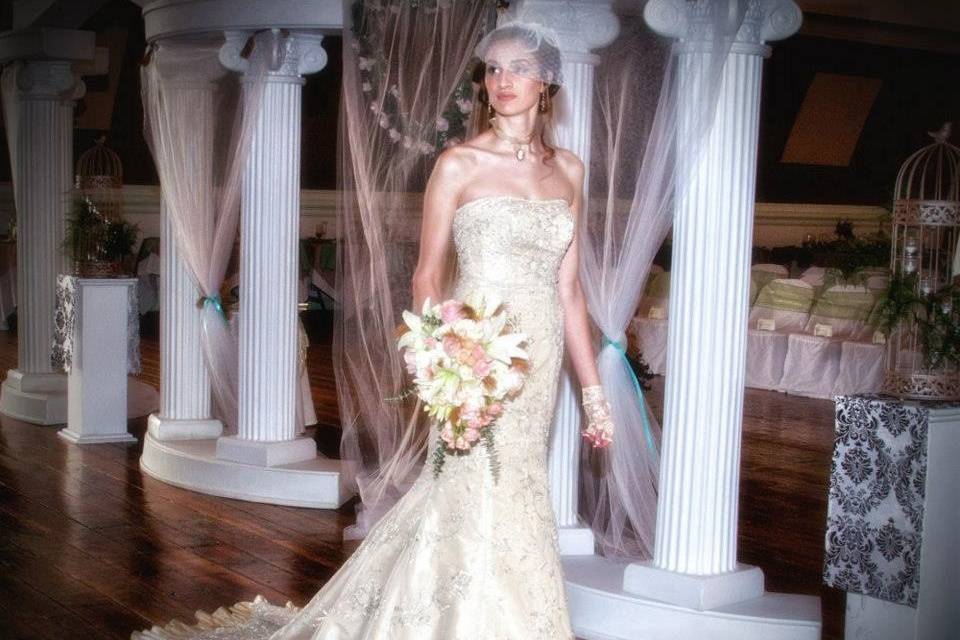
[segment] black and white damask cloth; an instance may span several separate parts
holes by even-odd
[[[54,336],[51,352],[51,365],[56,370],[61,369],[69,374],[72,367],[75,348],[77,321],[81,312],[81,296],[77,277],[70,275],[59,275],[57,280]],[[141,359],[139,345],[139,319],[137,289],[129,286],[127,333],[127,374],[135,375],[141,373]]]
[[[929,406],[876,395],[837,396],[836,403],[836,438],[832,462],[825,553],[824,582],[833,587],[913,607],[917,605],[925,494]]]

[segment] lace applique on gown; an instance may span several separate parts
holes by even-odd
[[[495,291],[502,297],[519,330],[529,334],[530,369],[522,392],[509,403],[495,425],[501,478],[494,484],[484,446],[475,447],[468,456],[447,459],[437,479],[428,463],[407,493],[382,517],[340,569],[302,609],[275,607],[260,599],[245,606],[233,624],[186,635],[142,635],[143,639],[171,637],[208,640],[572,640],[553,509],[548,492],[547,451],[563,348],[563,319],[557,288],[559,264],[573,236],[573,218],[564,200],[531,200],[507,196],[490,196],[468,202],[456,211],[453,230],[459,265],[456,298],[478,289]],[[427,460],[431,459],[437,440],[436,426],[431,428]]]

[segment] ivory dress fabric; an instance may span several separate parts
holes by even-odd
[[[302,609],[275,607],[260,599],[222,615],[217,629],[180,628],[178,635],[165,635],[159,628],[138,638],[168,638],[260,640],[572,640],[554,514],[548,491],[547,451],[563,348],[563,321],[557,286],[559,264],[573,237],[574,221],[569,207],[564,200],[533,200],[509,196],[487,196],[468,202],[455,212],[453,231],[459,267],[455,298],[477,290],[497,292],[519,331],[526,333],[530,367],[523,389],[494,424],[500,478],[494,482],[485,446],[476,446],[468,456],[448,457],[437,479],[429,462],[408,492],[379,520],[350,558]],[[430,432],[427,461],[431,460],[438,440],[436,426]]]

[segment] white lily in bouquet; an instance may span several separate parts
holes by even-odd
[[[528,338],[525,334],[513,331],[501,300],[490,294],[476,294],[461,301],[452,299],[433,306],[428,298],[419,316],[408,311],[403,312],[404,325],[398,341],[408,372],[412,374],[414,389],[424,406],[424,410],[436,423],[439,429],[439,437],[433,461],[435,477],[439,475],[447,455],[466,455],[478,442],[483,442],[488,451],[493,477],[497,480],[498,470],[492,425],[503,411],[503,403],[518,394],[523,385],[528,357],[522,346]]]

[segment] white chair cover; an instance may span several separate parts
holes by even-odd
[[[819,287],[823,285],[826,277],[826,268],[815,266],[811,266],[804,271],[800,276],[800,279],[810,284],[815,287]]]
[[[784,333],[749,329],[747,337],[747,352],[745,385],[748,387],[771,390],[779,390],[788,346],[788,335]]]
[[[667,321],[662,319],[654,319],[643,317],[636,317],[631,321],[630,330],[636,341],[644,359],[653,374],[658,375],[664,375],[666,371],[667,335]]]
[[[783,332],[802,331],[807,322],[814,298],[814,289],[810,284],[798,279],[774,279],[761,289],[750,313],[749,320],[749,329],[757,329],[759,319],[773,319],[776,324],[776,330]]]
[[[816,300],[805,328],[806,333],[813,334],[816,324],[828,325],[832,326],[832,337],[853,339],[859,336],[877,302],[877,293],[862,286],[836,285],[828,289]]]
[[[817,398],[832,398],[839,368],[841,341],[823,337],[797,333],[788,335],[787,350],[779,389],[791,394]]]
[[[864,393],[875,393],[881,390],[884,378],[885,358],[887,349],[886,345],[858,342],[844,341],[841,346],[841,350],[837,376],[834,388],[833,395],[844,395]]]
[[[775,279],[782,278],[787,278],[789,273],[786,267],[776,264],[762,263],[751,266],[750,295],[750,306],[754,304],[759,293],[768,283]]]
[[[652,307],[658,307],[662,309],[665,318],[668,311],[669,303],[670,279],[670,273],[661,269],[656,274],[652,273],[648,278],[647,284],[645,288],[644,295],[638,308],[636,317],[640,318],[644,318],[648,317],[649,311]]]
[[[751,270],[754,271],[770,273],[774,274],[778,277],[787,277],[790,271],[783,265],[772,263],[760,263],[752,265]]]
[[[890,279],[889,275],[884,274],[870,275],[866,280],[866,289],[873,291],[881,291],[886,289],[889,283]]]

